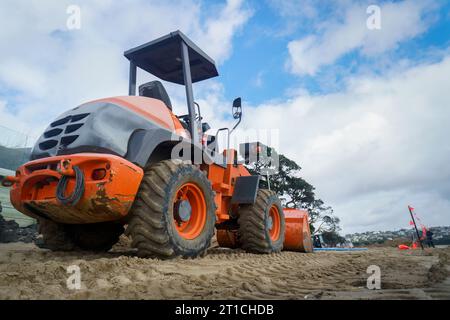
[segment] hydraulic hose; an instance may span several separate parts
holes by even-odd
[[[66,196],[65,195],[66,190],[69,177],[65,175],[62,176],[58,183],[56,192],[56,196],[59,202],[64,205],[70,205],[75,206],[80,200],[84,193],[85,189],[85,180],[84,175],[81,169],[76,166],[72,166],[75,173],[75,189],[70,195]]]

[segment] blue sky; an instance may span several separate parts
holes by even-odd
[[[66,110],[89,100],[127,94],[128,62],[123,56],[123,51],[178,29],[184,32],[218,63],[220,77],[195,85],[195,99],[202,105],[202,114],[214,128],[231,125],[230,110],[232,100],[239,95],[244,99],[244,116],[237,139],[250,131],[277,130],[277,150],[301,164],[303,176],[315,186],[318,196],[334,208],[341,220],[344,232],[390,229],[408,227],[407,204],[413,205],[427,225],[448,225],[450,213],[450,146],[446,138],[450,135],[450,91],[448,87],[450,68],[450,0],[371,1],[355,0],[231,0],[217,1],[195,0],[3,0],[0,6],[0,125],[26,133],[35,139],[54,118]],[[176,113],[185,113],[184,91],[180,86],[166,84]],[[67,26],[67,8],[72,5],[80,7],[80,29],[70,30]],[[369,30],[366,24],[369,4],[380,8],[380,29]],[[152,78],[140,73],[140,82]]]
[[[252,12],[252,16],[245,26],[245,32],[236,33],[233,46],[233,56],[222,64],[220,72],[225,89],[226,98],[231,99],[237,95],[243,95],[248,102],[256,105],[269,100],[283,99],[289,96],[289,89],[301,87],[311,93],[316,94],[338,91],[342,86],[345,78],[335,73],[337,67],[345,71],[345,76],[350,76],[367,69],[376,74],[384,71],[379,64],[379,56],[373,57],[362,56],[358,50],[349,51],[331,65],[324,67],[316,76],[300,76],[290,73],[286,68],[285,64],[289,55],[286,49],[289,42],[294,39],[303,38],[310,34],[321,33],[313,26],[329,18],[340,5],[332,5],[333,1],[323,2],[328,4],[321,6],[317,6],[317,16],[301,21],[301,15],[294,12],[289,17],[278,8],[283,4],[276,5],[274,1],[250,1],[246,3]],[[432,55],[434,51],[446,49],[450,42],[450,1],[436,1],[440,9],[425,14],[424,18],[431,20],[429,28],[418,36],[401,42],[397,49],[385,53],[393,61],[409,59],[413,64],[440,58]],[[360,3],[381,5],[389,1],[358,1]],[[330,84],[325,81],[329,76],[337,83]],[[301,1],[297,1],[300,9],[302,5]],[[290,29],[291,24],[296,25]]]

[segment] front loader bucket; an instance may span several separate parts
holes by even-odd
[[[284,250],[302,252],[309,253],[313,252],[313,248],[308,218],[308,214],[306,210],[290,209],[283,209],[285,217],[285,221],[286,225],[285,233]]]

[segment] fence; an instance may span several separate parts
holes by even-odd
[[[33,140],[30,136],[20,132],[0,125],[0,175],[4,176],[7,175],[13,175],[16,168],[29,160],[31,148],[30,146]],[[2,208],[1,215],[7,220],[13,220],[23,227],[35,223],[35,220],[24,215],[14,209],[10,202],[9,193],[9,189],[0,186],[0,201]]]

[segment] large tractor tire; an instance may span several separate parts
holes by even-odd
[[[39,233],[43,236],[37,243],[38,247],[49,249],[53,251],[69,251],[78,249],[99,252],[105,252],[110,250],[114,244],[118,242],[120,235],[123,233],[124,229],[122,225],[115,223],[101,223],[81,225],[66,225],[57,223],[47,219],[40,219],[39,224]]]
[[[76,247],[72,240],[70,238],[64,225],[60,224],[48,219],[42,218],[37,222],[39,223],[38,232],[41,236],[36,241],[36,245],[41,248],[45,249],[49,249],[53,251],[70,251],[75,249]]]
[[[239,210],[239,235],[242,248],[248,252],[255,253],[276,253],[281,251],[283,247],[285,228],[285,220],[280,201],[274,192],[269,190],[261,189],[257,192],[257,197],[254,204],[241,206]]]
[[[211,184],[204,173],[194,166],[178,160],[164,160],[147,168],[131,213],[128,226],[126,230],[126,235],[131,237],[133,247],[137,248],[139,257],[156,257],[162,259],[167,259],[179,256],[186,258],[193,258],[199,256],[203,256],[210,245],[215,229],[215,210],[214,195]]]
[[[83,250],[99,252],[107,252],[118,242],[120,237],[124,233],[124,228],[122,224],[111,222],[101,223],[79,225],[67,225],[66,228],[69,237],[77,247]]]

